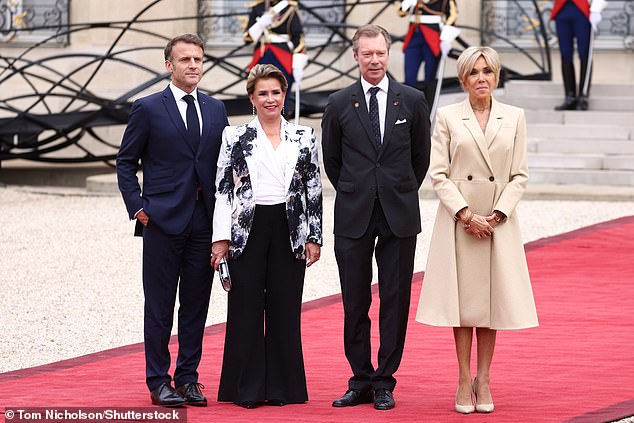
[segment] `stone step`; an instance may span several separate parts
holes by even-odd
[[[616,155],[594,154],[571,154],[543,153],[539,154],[529,153],[528,158],[529,169],[546,169],[550,168],[557,169],[582,169],[605,170],[625,170],[634,171],[634,155]]]
[[[594,169],[598,170],[603,169],[603,156],[598,154],[577,154],[573,155],[567,154],[560,154],[550,153],[536,154],[532,153],[528,155],[528,161],[529,169],[548,169],[552,168],[557,169]]]
[[[634,127],[634,111],[565,111],[564,114],[564,124],[594,124],[618,126],[623,126]]]
[[[634,84],[628,85],[593,84],[589,101],[590,111],[555,111],[554,107],[563,101],[563,91],[561,83],[546,81],[512,81],[506,84],[502,92],[496,92],[496,97],[501,101],[524,108],[528,125],[528,159],[530,175],[530,184],[553,184],[565,187],[594,187],[609,186],[626,190],[634,186]]]
[[[595,140],[608,139],[613,141],[620,140],[630,140],[634,139],[634,128],[625,126],[625,127],[609,125],[591,125],[569,124],[564,125],[558,124],[545,123],[543,124],[533,124],[528,127],[528,137],[533,138],[568,139],[591,139]]]
[[[547,81],[526,81],[514,80],[506,83],[504,87],[505,95],[516,97],[550,96],[551,95],[563,96],[564,92],[562,83]],[[625,96],[634,97],[634,85],[630,84],[592,84],[590,91],[591,97],[598,96],[598,97]]]
[[[554,124],[592,124],[622,126],[634,126],[634,112],[622,111],[557,111],[550,109],[535,110],[527,109],[525,113],[528,125],[545,123]]]
[[[87,177],[112,172],[113,168],[102,163],[85,163],[61,164],[41,162],[18,159],[14,160],[3,161],[0,165],[0,182],[7,184],[49,186],[85,187]]]
[[[544,110],[525,109],[525,115],[528,128],[530,134],[531,129],[534,124],[564,124],[566,119],[564,112],[560,111],[551,110],[543,109]],[[597,112],[590,112],[593,113],[599,113]]]
[[[583,142],[572,140],[540,139],[529,139],[527,148],[530,153],[537,153],[586,154],[626,155],[634,155],[634,142],[625,140],[616,141],[608,140],[594,140]]]
[[[627,170],[634,171],[634,155],[619,155],[617,156],[607,156],[603,158],[603,168],[606,169],[623,170]]]
[[[539,110],[553,110],[555,106],[560,105],[563,101],[563,94],[559,95],[548,95],[524,97],[514,96],[504,96],[499,98],[500,101],[526,109]],[[607,96],[601,97],[593,95],[589,100],[589,111],[634,111],[634,96]]]
[[[634,185],[634,172],[629,171],[609,170],[567,169],[569,170],[553,169],[535,169],[529,173],[529,177],[530,183],[539,184],[570,184],[593,185],[606,185],[613,186],[630,187]]]

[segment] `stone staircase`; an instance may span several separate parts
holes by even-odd
[[[495,96],[501,101],[524,108],[526,112],[529,141],[528,145],[530,175],[531,183],[537,184],[596,185],[634,187],[634,85],[606,85],[596,84],[592,88],[588,111],[555,111],[553,107],[563,100],[561,84],[541,81],[512,81],[506,84],[503,94]]]

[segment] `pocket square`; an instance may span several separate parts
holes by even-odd
[[[407,122],[406,118],[402,118],[404,119],[400,119],[395,122],[395,125],[402,124]]]

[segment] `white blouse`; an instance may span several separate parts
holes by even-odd
[[[261,127],[258,120],[257,125],[258,134],[256,141],[257,146],[255,153],[258,159],[258,188],[256,194],[255,203],[258,205],[271,205],[285,203],[286,199],[285,174],[287,158],[286,153],[287,148],[283,139],[275,150]]]

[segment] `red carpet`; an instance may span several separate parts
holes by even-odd
[[[410,422],[466,421],[531,422],[603,422],[634,414],[634,241],[634,215],[531,243],[526,246],[541,327],[517,332],[499,332],[492,372],[492,386],[496,412],[490,415],[459,415],[453,411],[457,369],[451,329],[424,326],[413,320],[423,274],[416,274],[413,286],[411,316],[404,358],[397,377],[396,409],[385,412],[375,411],[370,404],[341,410],[331,407],[331,401],[345,391],[349,370],[342,348],[342,307],[338,295],[304,304],[303,334],[310,401],[306,404],[246,410],[230,404],[211,402],[207,408],[188,408],[188,422],[243,422],[248,420],[279,422],[369,422],[383,420]],[[149,396],[144,384],[144,362],[142,345],[138,344],[38,367],[0,374],[0,408],[61,406],[72,407],[149,407]],[[200,379],[208,387],[204,392],[211,401],[216,398],[225,326],[208,327]],[[372,311],[376,323],[377,299]]]

